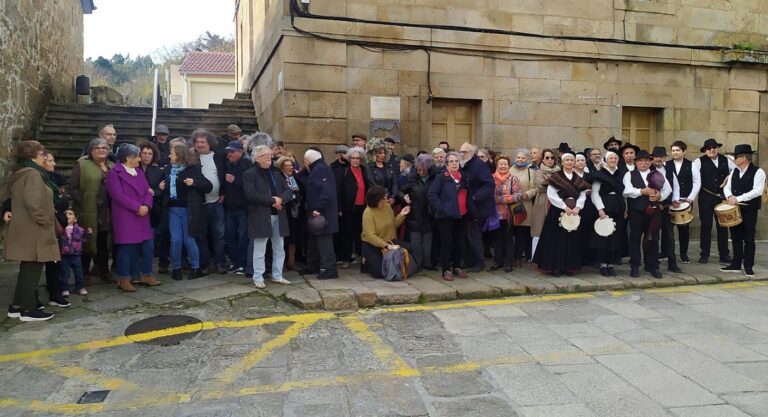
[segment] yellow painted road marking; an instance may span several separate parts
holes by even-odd
[[[32,358],[21,362],[45,371],[54,373],[67,378],[71,378],[86,382],[108,390],[126,389],[127,390],[138,391],[143,389],[140,386],[120,378],[110,377],[106,377],[93,372],[81,367],[42,358]]]
[[[489,366],[533,362],[538,360],[528,355],[482,361],[471,361],[436,367],[412,368],[374,333],[358,314],[341,317],[345,325],[359,338],[370,345],[375,355],[383,362],[392,366],[393,370],[299,381],[291,381],[280,384],[264,384],[233,390],[220,390],[199,394],[199,388],[190,392],[140,394],[135,400],[114,404],[94,404],[86,405],[53,403],[34,400],[0,399],[0,408],[11,407],[36,412],[43,412],[72,415],[90,414],[108,410],[132,410],[191,402],[191,398],[210,399],[233,398],[264,393],[289,391],[295,389],[330,386],[387,378],[410,378],[425,374],[468,372]],[[75,351],[85,351],[118,346],[175,335],[220,328],[245,328],[285,322],[293,323],[282,335],[270,341],[241,361],[238,365],[225,372],[222,380],[234,382],[241,372],[250,368],[276,349],[288,342],[303,329],[318,321],[340,318],[335,313],[321,312],[269,317],[249,320],[206,322],[194,325],[183,326],[143,333],[127,337],[123,336],[40,350],[0,355],[0,362],[20,361],[49,370],[57,363],[44,357]],[[468,301],[429,305],[390,307],[366,311],[372,314],[430,311],[552,301],[588,299],[594,298],[594,294],[557,294],[540,296]],[[617,297],[637,292],[668,294],[699,292],[708,289],[749,289],[768,286],[768,283],[751,281],[700,286],[690,286],[667,288],[656,288],[634,291],[615,291],[610,294]],[[127,389],[135,384],[115,378],[101,377],[81,368],[56,370],[60,375],[78,378],[114,389]],[[552,352],[550,356],[560,358],[572,355],[585,355],[579,351],[565,352]]]
[[[215,387],[221,387],[235,382],[241,375],[249,370],[259,362],[270,355],[277,349],[285,345],[300,334],[302,330],[307,328],[318,321],[318,319],[307,319],[302,321],[296,322],[290,326],[280,335],[262,344],[259,348],[254,350],[246,355],[238,362],[228,368],[217,377],[217,381]]]
[[[85,351],[131,344],[138,342],[149,341],[164,337],[195,332],[202,330],[212,330],[218,328],[237,328],[252,327],[284,322],[294,322],[314,318],[318,320],[325,320],[337,317],[332,313],[321,312],[323,313],[307,313],[292,315],[268,317],[264,318],[238,321],[203,322],[201,328],[201,324],[188,325],[175,327],[132,335],[130,337],[120,336],[110,339],[97,340],[61,347],[0,355],[0,363],[48,356],[75,351]]]
[[[473,308],[502,305],[517,304],[551,301],[572,300],[593,298],[595,295],[588,293],[579,293],[577,294],[559,294],[535,296],[520,296],[508,298],[454,302],[430,305],[415,305],[379,308],[370,311],[375,314],[380,313],[391,313],[420,312],[467,308]]]
[[[380,337],[370,330],[369,326],[356,315],[351,315],[340,318],[343,324],[348,328],[362,341],[370,346],[374,354],[383,364],[395,367],[392,372],[399,374],[397,376],[418,376],[418,371],[413,368],[399,355],[395,352],[393,348],[385,343]]]

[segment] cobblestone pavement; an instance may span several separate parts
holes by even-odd
[[[74,305],[46,323],[24,323],[9,319],[3,321],[0,337],[0,414],[5,417],[62,415],[147,416],[607,416],[768,416],[768,283],[757,281],[608,292],[533,296],[384,307],[345,313],[303,311],[283,301],[279,295],[249,290],[242,277],[227,276],[165,285],[126,296],[99,285],[85,301],[73,295]],[[133,322],[160,314],[187,314],[203,323],[125,337],[124,330]],[[76,404],[85,391],[110,390],[104,403]],[[178,344],[167,346],[146,343],[171,334],[191,336]],[[9,276],[14,266],[2,265],[0,275]],[[7,293],[8,279],[3,279],[3,294]]]

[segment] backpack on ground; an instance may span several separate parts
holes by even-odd
[[[416,273],[417,267],[414,263],[408,251],[402,247],[397,248],[399,249],[389,250],[383,249],[382,270],[383,278],[387,281],[401,281],[405,280],[410,276]]]

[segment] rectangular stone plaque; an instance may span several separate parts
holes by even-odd
[[[400,120],[401,109],[400,102],[400,97],[380,96],[371,96],[371,118],[374,120]]]

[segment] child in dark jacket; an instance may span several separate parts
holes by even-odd
[[[77,218],[73,210],[67,209],[65,213],[67,224],[59,240],[61,255],[61,278],[62,296],[67,297],[70,295],[69,288],[69,271],[71,270],[74,276],[76,291],[81,295],[87,295],[88,293],[85,287],[81,258],[83,247],[85,242],[90,236],[92,232],[91,228],[85,229],[77,223]]]

